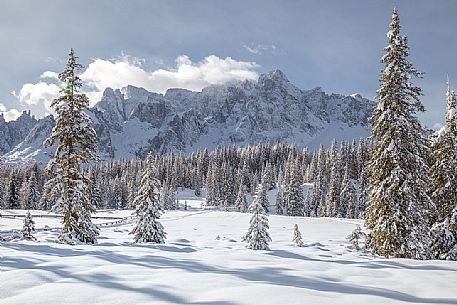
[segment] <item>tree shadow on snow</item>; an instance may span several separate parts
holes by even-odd
[[[292,287],[301,289],[344,294],[377,296],[395,301],[415,303],[457,304],[457,298],[431,298],[419,297],[406,293],[390,289],[372,287],[350,283],[346,283],[338,279],[326,277],[310,277],[287,274],[287,272],[298,270],[275,267],[262,267],[250,269],[233,269],[208,265],[192,259],[185,259],[170,258],[154,255],[154,250],[161,251],[182,252],[187,253],[185,248],[166,245],[130,245],[134,247],[151,248],[151,254],[127,254],[106,250],[75,249],[71,247],[59,248],[36,244],[19,244],[9,243],[2,245],[20,251],[38,253],[45,255],[64,257],[65,256],[89,256],[109,263],[137,266],[150,269],[178,269],[193,273],[219,274],[232,276],[253,283],[266,283],[271,285]],[[178,295],[160,289],[156,287],[130,287],[117,277],[104,273],[80,273],[67,270],[69,266],[55,265],[39,265],[44,261],[40,259],[32,259],[3,257],[1,263],[11,268],[22,269],[26,268],[50,271],[54,273],[61,279],[73,279],[80,282],[89,283],[103,287],[148,295],[172,303],[190,304],[188,300]],[[328,260],[312,258],[303,255],[282,250],[271,250],[263,254],[285,258],[317,262],[342,264],[346,265],[350,264],[364,268],[400,268],[420,270],[437,270],[456,271],[455,269],[432,265],[420,265],[412,266],[390,261],[372,260],[362,262],[333,259]],[[209,302],[228,305],[235,304],[230,302]]]
[[[208,304],[235,305],[235,303],[222,301],[200,302],[191,302],[183,297],[155,287],[132,287],[124,284],[122,280],[105,273],[82,273],[75,271],[69,271],[68,268],[73,266],[58,264],[60,265],[41,265],[39,264],[51,262],[48,260],[30,258],[2,257],[0,263],[2,267],[8,267],[14,270],[26,269],[41,270],[55,274],[58,278],[53,280],[48,277],[41,277],[48,283],[57,282],[63,280],[72,280],[83,283],[88,283],[111,289],[121,290],[134,293],[139,293],[174,304]],[[7,243],[2,246],[26,253],[29,252],[45,255],[66,257],[81,256],[91,256],[96,259],[100,259],[115,264],[119,264],[134,265],[151,269],[159,267],[165,268],[169,268],[173,266],[184,269],[190,267],[190,265],[179,264],[173,264],[174,260],[160,260],[161,257],[152,257],[159,264],[150,264],[149,256],[138,258],[113,252],[108,250],[76,250],[72,247],[68,247],[63,249],[55,248],[45,245],[33,244],[35,245]]]
[[[404,264],[400,262],[396,261],[392,261],[385,259],[368,260],[363,262],[359,261],[346,260],[342,259],[334,259],[334,256],[329,255],[327,256],[321,255],[321,257],[327,257],[330,259],[321,259],[308,257],[301,254],[296,253],[283,250],[272,250],[266,253],[268,255],[284,258],[294,259],[306,261],[313,261],[327,263],[332,263],[346,265],[357,265],[357,267],[365,268],[370,269],[398,269],[419,270],[423,270],[448,271],[457,272],[457,268],[453,268],[445,266],[436,265],[436,264],[431,265],[430,262],[432,261],[422,261],[423,264],[419,264],[422,262],[418,261],[419,265]]]
[[[181,253],[192,253],[197,251],[193,248],[191,246],[177,243],[176,245],[180,245],[183,247],[178,247],[173,245],[165,244],[143,243],[124,243],[123,246],[135,247],[142,248],[147,248],[153,250],[157,250],[170,252]]]

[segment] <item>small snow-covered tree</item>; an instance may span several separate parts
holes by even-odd
[[[24,219],[24,223],[23,228],[21,232],[22,239],[29,240],[36,240],[36,239],[32,234],[35,230],[35,226],[34,228],[35,223],[32,218],[32,216],[30,213],[30,211],[27,211],[27,213]]]
[[[373,250],[376,254],[388,257],[398,257],[422,259],[427,259],[431,257],[429,229],[430,215],[433,210],[433,204],[426,192],[428,181],[427,175],[429,151],[422,127],[415,113],[425,111],[419,98],[422,93],[421,89],[411,83],[411,78],[422,76],[408,60],[409,50],[406,36],[400,35],[400,22],[396,9],[394,9],[388,35],[389,44],[385,49],[386,53],[380,61],[385,65],[380,77],[381,86],[377,91],[378,104],[371,119],[373,124],[371,135],[373,142],[370,159],[367,167],[368,171],[370,192],[369,197],[370,205],[367,212],[366,225],[370,232],[367,238],[367,247]]]
[[[366,238],[366,235],[362,230],[359,224],[356,227],[348,237],[347,237],[348,239],[352,244],[353,249],[357,251],[361,250],[359,243],[360,240]]]
[[[166,234],[162,225],[158,220],[163,212],[160,205],[158,192],[160,185],[159,181],[154,177],[153,158],[150,152],[147,157],[147,168],[141,180],[141,186],[134,201],[135,210],[133,214],[138,218],[136,225],[130,234],[134,234],[134,241],[137,243],[147,242],[158,243],[165,243]]]
[[[62,95],[54,100],[51,105],[56,113],[56,124],[50,136],[45,142],[45,146],[49,147],[57,145],[56,152],[46,168],[46,172],[50,178],[46,184],[44,197],[55,199],[55,205],[52,209],[63,214],[62,221],[63,227],[59,236],[57,242],[69,244],[86,243],[96,243],[99,228],[91,222],[91,214],[96,211],[90,200],[90,188],[91,182],[84,172],[82,165],[97,159],[95,148],[96,142],[96,132],[91,126],[91,119],[84,111],[89,105],[89,101],[86,95],[78,92],[82,85],[81,79],[74,73],[83,67],[76,62],[77,57],[71,48],[65,70],[59,74],[59,80],[66,85],[61,91]]]
[[[242,240],[247,243],[246,247],[253,250],[269,250],[268,245],[270,241],[271,243],[271,238],[268,232],[269,226],[268,221],[268,217],[259,199],[259,195],[258,194],[262,192],[262,187],[260,184],[257,188],[257,193],[249,209],[253,214],[250,220],[250,223],[248,231]]]
[[[295,224],[294,227],[293,237],[292,241],[294,242],[296,246],[301,247],[305,246],[304,245],[303,240],[302,242],[302,237],[301,232],[300,232],[297,224]]]

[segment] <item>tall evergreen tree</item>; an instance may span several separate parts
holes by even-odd
[[[57,114],[56,123],[51,135],[44,143],[49,147],[57,144],[55,155],[46,168],[46,172],[50,178],[46,185],[45,194],[48,198],[53,197],[56,203],[54,210],[63,214],[63,227],[57,241],[61,243],[74,244],[81,242],[88,243],[95,243],[100,230],[91,222],[91,214],[96,211],[90,200],[90,180],[85,176],[82,165],[97,159],[95,150],[96,140],[95,130],[91,126],[91,121],[89,117],[84,111],[89,105],[89,101],[85,94],[79,93],[82,83],[81,79],[74,73],[83,67],[76,62],[77,58],[71,48],[65,70],[59,74],[59,80],[66,85],[61,91],[62,95],[53,101],[51,105]]]
[[[279,187],[276,196],[275,207],[276,205],[276,214],[279,215],[283,215],[284,213],[284,203],[283,192],[281,187]]]
[[[262,183],[266,189],[267,191],[273,189],[275,186],[275,182],[272,170],[273,170],[271,164],[268,162],[265,166],[262,173]]]
[[[9,209],[20,209],[20,201],[19,192],[20,188],[18,176],[13,172],[12,171],[9,181],[7,192],[7,197],[6,204]]]
[[[344,174],[342,182],[342,187],[340,197],[340,206],[337,215],[338,217],[357,218],[359,213],[358,214],[358,209],[357,198],[355,189],[353,181],[350,177],[352,170],[351,171],[348,165],[345,168]]]
[[[326,201],[328,185],[328,180],[326,171],[327,163],[327,159],[325,151],[321,143],[317,156],[317,168],[316,177],[314,182],[313,193],[310,208],[310,216],[318,216],[320,217],[325,216],[327,208],[326,207]]]
[[[365,166],[364,167],[361,171],[359,179],[359,194],[357,199],[358,207],[357,213],[354,217],[360,218],[364,218],[366,217],[366,213],[368,202],[368,192],[369,194],[368,185],[368,181],[367,172]]]
[[[257,188],[256,193],[256,197],[259,202],[262,206],[265,212],[268,213],[269,211],[270,202],[269,201],[267,197],[267,193],[266,186],[264,186],[261,182]]]
[[[100,190],[99,179],[93,172],[91,175],[91,179],[90,198],[91,204],[96,208],[101,208],[102,204],[102,199]]]
[[[205,187],[206,193],[206,203],[205,201],[206,206],[215,206],[219,204],[218,201],[218,196],[217,185],[218,187],[216,176],[217,178],[216,167],[214,163],[212,162],[209,163]]]
[[[134,228],[130,234],[134,234],[134,241],[137,243],[147,242],[158,243],[165,243],[166,234],[162,225],[158,220],[163,213],[159,201],[159,195],[158,193],[160,185],[158,180],[154,177],[153,158],[151,153],[149,153],[147,159],[147,168],[141,180],[141,185],[137,196],[134,200],[135,209],[134,214],[138,219]]]
[[[450,216],[457,203],[457,174],[456,170],[457,166],[457,102],[455,94],[448,85],[447,98],[447,109],[445,126],[440,130],[431,136],[431,143],[432,157],[434,162],[430,169],[431,183],[429,190],[430,195],[436,206],[436,220],[441,221]]]
[[[246,196],[246,185],[245,187],[242,183],[239,187],[239,189],[235,203],[235,206],[237,210],[238,211],[246,214],[248,207]]]
[[[336,140],[333,140],[330,150],[329,162],[331,166],[330,178],[329,185],[329,190],[327,196],[326,216],[335,217],[335,216],[342,217],[339,215],[340,205],[340,196],[341,190],[340,161],[338,157],[338,154]],[[342,148],[342,155],[344,151]]]
[[[30,209],[36,209],[39,203],[41,196],[38,186],[36,176],[34,172],[32,172],[29,178],[26,182],[23,183],[22,194],[22,202],[21,204],[23,209],[29,210]]]
[[[396,9],[394,9],[388,35],[389,44],[385,49],[386,53],[380,61],[385,65],[380,77],[381,87],[377,91],[378,104],[372,117],[373,127],[371,136],[374,142],[368,168],[370,192],[369,196],[370,204],[365,225],[371,230],[367,239],[367,245],[377,254],[389,257],[399,257],[425,259],[430,257],[430,240],[428,232],[428,225],[433,204],[426,192],[428,167],[426,161],[429,153],[423,133],[423,129],[416,116],[416,112],[425,110],[420,100],[421,89],[410,82],[411,77],[420,77],[421,75],[408,60],[409,50],[406,36],[400,35],[400,22]]]
[[[457,218],[457,183],[457,101],[455,93],[451,89],[448,81],[446,123],[443,128],[431,136],[431,143],[432,157],[434,162],[430,169],[431,183],[429,190],[429,194],[436,205],[435,222],[431,230],[433,241],[432,247],[434,254],[437,258],[457,260]]]
[[[304,202],[302,182],[301,176],[299,175],[297,162],[292,162],[289,168],[289,177],[288,182],[285,187],[284,196],[284,203],[287,213],[287,215],[292,216],[304,216]]]

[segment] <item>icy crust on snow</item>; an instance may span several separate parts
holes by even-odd
[[[275,143],[280,142],[295,143],[302,147],[307,146],[311,149],[317,149],[321,143],[328,147],[333,138],[348,140],[367,136],[369,132],[368,120],[375,104],[357,94],[350,96],[335,94],[328,95],[319,88],[306,91],[295,87],[280,70],[275,70],[259,77],[258,81],[240,81],[206,87],[200,93],[177,88],[168,90],[165,95],[149,92],[142,88],[128,86],[119,90],[106,89],[99,103],[88,111],[98,136],[98,151],[102,160],[117,159],[128,159],[136,155],[144,157],[147,152],[159,153],[174,151],[188,153],[200,148],[214,149],[219,146],[243,146],[263,142]],[[22,143],[15,151],[6,154],[5,161],[11,163],[23,162],[24,154],[44,162],[48,157],[43,155],[43,148]]]

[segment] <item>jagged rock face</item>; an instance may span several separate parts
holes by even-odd
[[[55,125],[55,119],[50,115],[37,121],[24,140],[15,147],[12,150],[2,157],[2,160],[7,163],[18,164],[36,162],[41,165],[45,165],[53,155],[56,147],[44,147],[43,144],[44,140],[51,134],[52,130]]]
[[[307,91],[303,91],[292,85],[282,71],[276,70],[259,77],[259,81],[247,81],[207,87],[200,92],[193,92],[182,89],[169,89],[165,95],[147,92],[146,90],[129,86],[121,90],[107,89],[101,101],[95,108],[102,114],[97,122],[106,126],[105,130],[109,130],[111,135],[123,134],[127,142],[111,141],[111,148],[105,149],[113,152],[113,158],[125,158],[134,155],[142,156],[149,151],[157,153],[173,151],[190,152],[198,148],[212,148],[223,145],[244,145],[262,142],[292,142],[304,146],[312,142],[316,148],[321,133],[328,132],[322,141],[328,145],[331,139],[332,128],[336,130],[335,137],[349,139],[367,135],[369,131],[367,120],[371,114],[374,103],[359,96],[346,96],[335,94],[327,95],[319,88]],[[126,156],[126,150],[121,145],[128,145],[129,149]],[[137,135],[136,131],[141,132],[143,136]],[[139,126],[138,131],[132,126]],[[123,128],[109,128],[112,126]]]
[[[315,149],[322,143],[328,146],[333,138],[348,140],[368,135],[369,131],[368,119],[375,104],[359,95],[347,96],[335,94],[328,95],[319,88],[306,91],[299,89],[292,84],[281,71],[276,70],[259,77],[258,81],[248,81],[209,86],[200,92],[193,92],[183,89],[169,89],[165,95],[149,92],[144,89],[128,86],[120,90],[106,89],[100,102],[87,112],[92,118],[98,137],[98,151],[103,159],[124,159],[137,155],[142,157],[148,152],[160,153],[174,151],[188,153],[200,148],[210,149],[224,145],[234,145],[238,146],[264,142],[288,142]]]
[[[8,152],[12,150],[15,146],[23,141],[33,127],[36,125],[37,121],[34,117],[30,115],[30,112],[25,112],[25,110],[17,120],[8,122],[5,121],[3,115],[0,115],[0,155]]]

